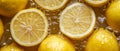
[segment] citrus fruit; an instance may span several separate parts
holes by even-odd
[[[85,2],[91,6],[96,7],[101,7],[108,3],[110,1],[108,0],[85,0]]]
[[[109,31],[102,28],[101,28],[97,30],[90,36],[90,38],[88,40],[85,50],[86,51],[119,51],[119,46],[116,38],[114,34]]]
[[[2,36],[4,32],[4,28],[1,18],[0,21],[0,41],[2,37]]]
[[[45,9],[51,10],[55,10],[63,7],[68,1],[69,0],[35,0],[36,3],[41,7]]]
[[[64,10],[63,11],[61,14],[60,19],[60,29],[62,32],[64,34],[69,37],[73,39],[80,39],[87,36],[93,31],[96,20],[94,11],[91,9],[93,8],[91,8],[86,5],[82,3],[75,3],[69,6]]]
[[[71,42],[71,41],[67,39],[63,36],[59,35],[51,35],[49,36],[44,40],[43,41],[40,45],[38,49],[38,51],[75,51],[75,47],[74,46]]]
[[[0,0],[0,15],[8,17],[12,17],[19,11],[23,9],[24,9],[28,2],[28,0]]]
[[[109,25],[115,30],[116,30],[120,31],[120,13],[119,15],[120,11],[120,1],[118,1],[111,3],[111,4],[108,8],[106,12],[106,18],[108,25]]]
[[[11,45],[7,45],[1,48],[0,47],[0,51],[25,51],[23,49],[16,44],[14,43],[9,44]]]
[[[47,36],[48,28],[48,22],[46,16],[43,14],[45,13],[43,13],[39,10],[34,8],[30,8],[30,9],[23,10],[16,14],[14,18],[12,20],[10,26],[11,33],[14,40],[19,44],[23,46],[33,46],[38,44]]]

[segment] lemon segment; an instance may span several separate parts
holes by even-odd
[[[63,7],[68,1],[69,0],[35,0],[36,3],[41,7],[45,9],[51,10],[55,10]]]
[[[51,35],[47,37],[40,45],[38,49],[38,51],[75,51],[75,47],[74,46],[71,42],[71,41],[67,39],[63,36],[59,35]]]
[[[91,35],[89,34],[93,31],[95,23],[96,20],[94,10],[93,12],[92,8],[89,7],[82,3],[75,3],[69,6],[64,10],[63,11],[61,14],[60,19],[60,29],[62,32],[64,34],[69,37],[73,39],[80,39],[85,37],[89,35]]]
[[[48,22],[46,16],[44,15],[45,14],[40,11],[40,10],[33,8],[29,9],[28,9],[20,11],[19,13],[15,15],[15,16],[12,20],[10,26],[11,33],[14,40],[19,44],[23,46],[33,46],[38,44],[47,36],[48,28]]]
[[[90,38],[88,40],[87,44],[85,48],[85,51],[119,51],[119,46],[116,38],[114,34],[109,31],[102,28],[101,28],[97,30],[90,36]]]
[[[8,17],[13,17],[16,13],[25,8],[28,2],[28,0],[0,0],[0,15]]]

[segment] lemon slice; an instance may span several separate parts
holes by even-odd
[[[69,6],[61,13],[60,20],[60,28],[63,34],[64,34],[69,37],[73,39],[80,39],[87,36],[93,31],[95,23],[96,20],[94,10],[93,12],[92,8],[89,7],[82,3],[75,3]]]
[[[38,10],[34,8],[30,8],[32,9],[28,9],[20,11],[18,14],[17,13],[13,19],[12,19],[10,27],[11,33],[14,40],[19,44],[23,46],[33,46],[38,44],[47,36],[48,28],[48,22],[45,15],[39,10]]]
[[[94,7],[101,7],[108,3],[109,0],[85,0],[85,2]]]
[[[35,0],[36,3],[41,7],[45,9],[51,10],[55,10],[63,7],[68,1],[69,0]]]

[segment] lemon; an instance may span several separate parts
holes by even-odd
[[[24,9],[28,2],[28,0],[0,0],[0,15],[2,15],[8,17],[12,17],[19,11],[23,9]]]
[[[68,1],[69,0],[35,0],[36,3],[41,7],[45,9],[52,10],[54,10],[62,8]]]
[[[115,30],[116,30],[120,31],[120,13],[119,15],[120,11],[120,1],[118,1],[111,3],[111,4],[108,8],[106,12],[106,18],[108,25],[109,25]]]
[[[93,33],[93,36],[92,34],[88,40],[85,50],[86,51],[119,51],[119,46],[116,38],[114,34],[109,31],[102,28],[101,28],[97,30]]]
[[[12,20],[10,26],[11,34],[14,40],[19,44],[23,46],[33,46],[38,44],[47,36],[48,28],[48,22],[46,16],[43,14],[45,13],[43,13],[39,10],[35,8],[28,8],[30,9],[23,10],[16,14],[14,18]]]
[[[2,36],[4,32],[4,28],[1,18],[0,21],[0,41],[2,37]]]
[[[85,2],[91,6],[96,7],[101,7],[105,5],[110,1],[108,0],[85,0]]]
[[[9,44],[11,45],[7,45],[1,48],[0,47],[0,51],[25,51],[23,49],[16,44],[14,43]]]
[[[95,24],[96,21],[95,14],[92,8],[89,7],[83,3],[75,3],[69,6],[64,10],[63,11],[61,14],[60,19],[60,29],[62,32],[64,34],[69,37],[73,39],[81,39],[86,37],[91,34],[92,30],[93,31]]]
[[[75,47],[74,46],[71,42],[72,41],[70,41],[63,36],[61,35],[51,35],[47,37],[40,45],[38,49],[38,51],[75,51]]]

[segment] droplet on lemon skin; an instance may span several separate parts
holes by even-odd
[[[91,35],[91,36],[88,40],[87,44],[85,48],[85,51],[119,51],[119,46],[116,38],[114,34],[109,31],[102,28],[101,28],[97,30],[92,34],[94,35]]]
[[[1,48],[0,47],[0,51],[25,51],[23,49],[16,44],[15,43],[11,43],[11,44],[5,46]]]
[[[1,18],[0,21],[0,41],[2,37],[2,36],[4,32],[4,28]]]
[[[108,8],[106,12],[106,16],[107,24],[111,26],[114,30],[116,30],[120,31],[120,1],[115,1],[112,3],[111,4]]]
[[[19,11],[25,8],[28,2],[28,0],[0,0],[0,15],[7,17],[12,17]]]
[[[74,46],[71,42],[71,41],[67,39],[63,36],[59,35],[51,35],[47,37],[40,45],[38,49],[38,51],[75,51],[75,47]]]

